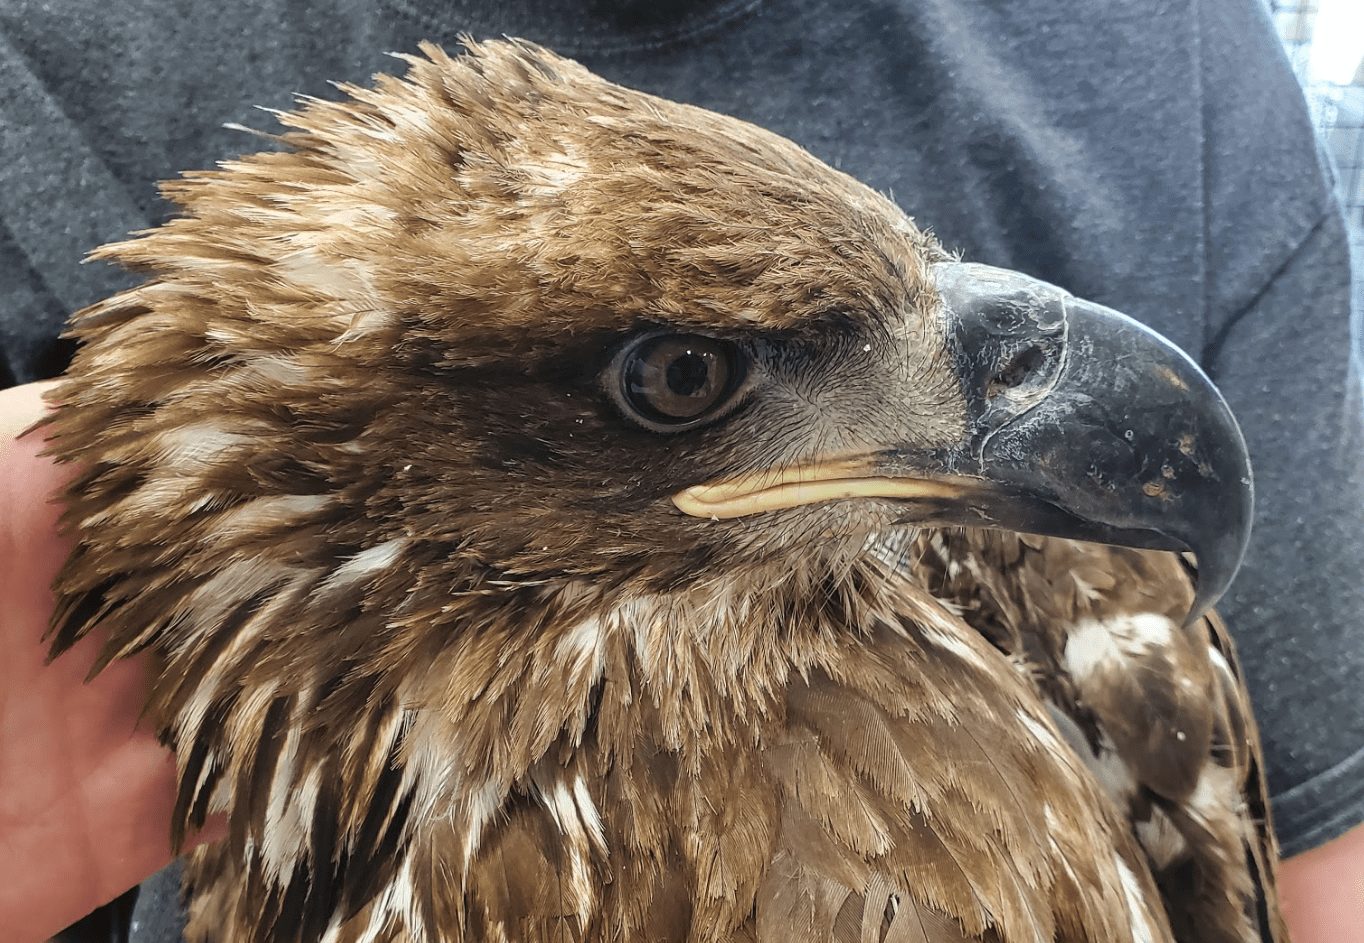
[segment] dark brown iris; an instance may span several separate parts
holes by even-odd
[[[737,351],[727,342],[699,335],[674,334],[649,337],[641,341],[626,353],[621,370],[622,393],[625,405],[647,424],[671,428],[690,426],[713,414],[726,403],[736,387],[741,373]]]

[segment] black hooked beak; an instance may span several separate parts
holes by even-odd
[[[1239,567],[1250,533],[1254,490],[1244,440],[1227,404],[1202,370],[1169,341],[1119,312],[1074,297],[1058,287],[1012,271],[977,264],[940,263],[932,270],[941,300],[948,353],[965,401],[965,432],[958,441],[934,448],[889,445],[872,453],[757,471],[689,488],[672,497],[678,509],[700,518],[731,518],[821,502],[862,498],[889,499],[906,505],[901,523],[988,527],[1149,549],[1191,551],[1197,557],[1198,583],[1190,623],[1223,595]]]
[[[969,433],[958,449],[942,457],[951,474],[977,480],[980,486],[951,521],[1141,548],[1192,552],[1197,557],[1198,592],[1188,620],[1196,619],[1222,596],[1238,569],[1249,538],[1253,507],[1252,477],[1244,439],[1224,399],[1201,369],[1171,342],[1119,312],[1076,298],[1055,286],[1012,271],[977,264],[947,263],[935,266],[935,276],[948,321],[955,363],[968,403]]]

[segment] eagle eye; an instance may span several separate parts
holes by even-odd
[[[652,334],[639,339],[625,349],[617,360],[618,400],[627,415],[654,431],[677,431],[696,426],[716,417],[732,400],[742,383],[746,372],[744,358],[734,344],[697,334]]]

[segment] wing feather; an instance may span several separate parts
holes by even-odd
[[[980,531],[920,537],[931,589],[1009,657],[1049,703],[1070,744],[1138,835],[1178,940],[1205,943],[1281,942],[1287,939],[1274,891],[1277,851],[1270,822],[1261,751],[1244,682],[1225,623],[1215,613],[1186,628],[1180,625],[1193,597],[1193,566],[1179,556],[1003,533]]]

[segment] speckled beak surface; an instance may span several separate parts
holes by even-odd
[[[934,267],[953,360],[968,410],[967,433],[955,447],[929,451],[888,443],[884,450],[859,456],[830,456],[826,460],[701,485],[677,494],[673,502],[685,513],[724,519],[819,502],[857,498],[887,498],[906,502],[905,523],[986,527],[1151,549],[1191,551],[1198,559],[1198,594],[1190,618],[1198,617],[1224,593],[1238,569],[1250,532],[1254,488],[1244,439],[1224,399],[1199,367],[1170,342],[1119,312],[1076,298],[1055,286],[1012,271],[977,264],[943,263]]]

